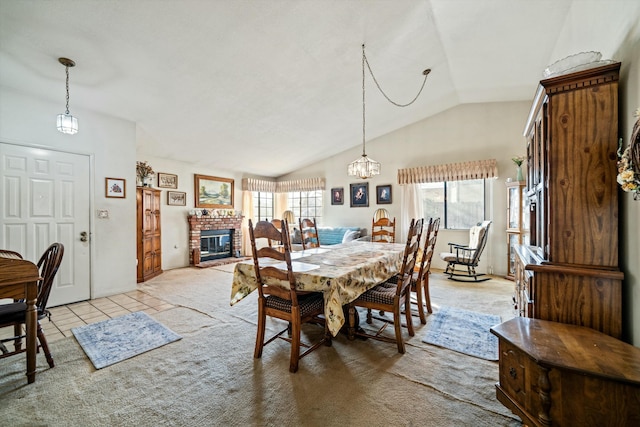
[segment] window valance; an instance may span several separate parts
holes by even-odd
[[[299,191],[304,191],[325,190],[325,178],[313,178],[283,181],[270,181],[262,179],[252,178],[243,178],[242,183],[242,190],[247,191],[267,192],[276,193],[283,193]]]
[[[435,165],[401,169],[398,170],[398,184],[402,185],[409,184],[477,179],[494,178],[498,178],[497,161],[494,159],[473,161],[440,165]]]

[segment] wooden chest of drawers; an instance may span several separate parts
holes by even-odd
[[[499,338],[499,382],[496,386],[496,394],[499,401],[521,418],[527,426],[640,426],[640,349],[590,328],[555,322],[518,317],[493,327],[490,331]]]

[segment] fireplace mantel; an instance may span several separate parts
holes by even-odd
[[[189,261],[190,265],[196,265],[200,264],[200,239],[202,230],[221,230],[234,229],[233,244],[233,252],[236,256],[241,252],[242,232],[241,226],[243,217],[242,215],[230,216],[204,216],[188,215],[190,241],[189,246]]]

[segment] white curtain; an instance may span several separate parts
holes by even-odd
[[[287,203],[288,204],[288,193],[275,193],[274,198],[274,218],[279,219],[283,219],[283,212],[288,209]]]
[[[251,249],[251,243],[249,231],[249,219],[252,218],[254,208],[253,203],[253,196],[252,191],[244,190],[242,194],[242,211],[244,216],[241,227],[242,231],[242,254],[245,256],[252,256]]]
[[[424,217],[424,210],[421,201],[419,184],[406,184],[401,186],[402,187],[401,200],[401,210],[400,227],[396,226],[396,242],[405,244],[408,233],[411,219],[419,219]]]

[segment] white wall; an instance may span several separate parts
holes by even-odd
[[[57,131],[55,125],[56,115],[63,111],[62,104],[53,104],[33,98],[4,87],[0,87],[0,141],[4,142],[90,155],[92,159],[91,179],[93,184],[90,204],[92,208],[91,222],[92,298],[133,290],[136,286],[135,209],[135,156],[136,136],[134,123],[84,110],[72,109],[72,114],[79,119],[79,132],[75,135],[65,135]],[[105,198],[105,177],[126,178],[126,199]],[[96,219],[96,209],[109,209],[110,219]]]
[[[368,180],[371,197],[368,208],[350,208],[348,195],[350,183],[362,182],[346,175],[347,164],[361,155],[361,146],[304,168],[283,178],[325,176],[327,180],[324,200],[323,225],[334,226],[340,225],[365,227],[370,230],[374,211],[381,206],[387,208],[398,220],[401,216],[401,187],[397,183],[397,171],[402,168],[495,158],[498,162],[499,178],[495,180],[488,180],[486,216],[493,221],[489,240],[478,270],[485,272],[491,269],[495,274],[503,275],[507,272],[506,249],[506,190],[505,181],[509,178],[515,179],[516,170],[511,158],[518,155],[526,155],[525,139],[522,134],[531,102],[513,102],[508,103],[468,104],[458,106],[432,117],[367,142],[367,155],[382,163],[382,174]],[[440,230],[436,247],[436,253],[448,251],[447,242],[468,243],[468,230]],[[375,186],[392,183],[393,201],[392,205],[376,205]],[[333,187],[345,187],[345,205],[331,206],[329,190]],[[436,268],[445,268],[445,263],[435,256],[432,265]],[[532,85],[532,99],[536,88]]]

